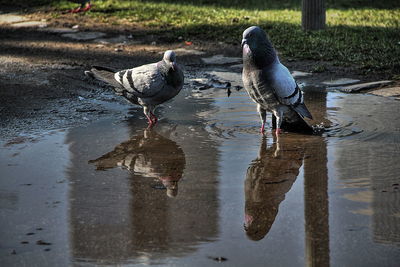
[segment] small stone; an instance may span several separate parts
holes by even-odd
[[[51,245],[51,243],[43,241],[44,240],[39,240],[35,243],[38,245],[45,245],[46,246]]]
[[[76,29],[66,28],[59,27],[61,28],[49,27],[44,27],[46,28],[41,28],[40,31],[51,33],[60,34],[71,33],[75,33],[79,30]]]
[[[26,22],[21,22],[12,24],[11,26],[15,28],[19,28],[34,27],[46,27],[47,25],[46,23],[39,21],[24,21]]]
[[[360,82],[360,80],[356,79],[344,78],[340,78],[338,79],[333,80],[329,81],[325,81],[321,83],[328,86],[341,86],[353,84]]]
[[[227,260],[227,258],[221,257],[216,257],[212,259],[216,260],[214,261],[222,262]]]
[[[242,63],[242,59],[237,57],[226,57],[222,55],[217,55],[210,57],[206,58],[202,58],[202,60],[205,64],[216,65],[235,64],[237,64]]]
[[[331,89],[336,90],[334,89],[347,93],[355,93],[364,90],[371,89],[375,88],[392,83],[392,81],[386,80],[382,81],[380,81],[365,83],[352,85],[340,87],[329,87],[325,89],[330,90]]]
[[[15,23],[25,21],[27,20],[27,18],[23,16],[18,15],[14,13],[8,13],[0,15],[0,24],[3,23]]]
[[[29,233],[25,234],[29,236],[31,235],[34,235],[36,233],[31,232]]]
[[[17,254],[14,248],[11,253],[12,255],[16,255]]]
[[[396,87],[390,87],[378,89],[368,93],[379,96],[390,97],[395,97],[399,98],[400,96],[400,86]]]
[[[21,241],[21,244],[29,244],[29,242],[27,241]]]
[[[313,75],[311,74],[313,73],[298,71],[294,71],[290,74],[292,74],[293,78],[305,77]]]
[[[205,52],[193,49],[179,48],[174,50],[177,54],[182,55],[201,55],[205,54]],[[164,53],[163,51],[162,53]]]
[[[101,32],[77,32],[75,33],[66,33],[61,35],[62,37],[77,40],[83,41],[96,39],[99,38],[106,36],[106,34]]]
[[[106,38],[96,39],[96,42],[100,42],[102,44],[111,44],[126,45],[129,38],[124,35],[119,35],[114,37],[108,38]]]

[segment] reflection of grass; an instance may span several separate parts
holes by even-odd
[[[161,34],[167,34],[171,40],[176,40],[181,35],[187,40],[197,41],[202,40],[222,41],[234,44],[239,44],[242,30],[250,25],[259,25],[267,31],[281,54],[300,59],[331,60],[341,64],[355,64],[365,71],[383,71],[389,74],[400,74],[400,5],[397,0],[376,1],[362,0],[327,0],[327,20],[328,26],[325,31],[306,33],[301,30],[301,23],[300,0],[188,0],[144,0],[140,1],[116,0],[96,0],[94,9],[87,15],[105,19],[112,23],[130,23],[148,28]],[[70,8],[77,5],[66,1],[56,1],[52,4],[61,9]]]

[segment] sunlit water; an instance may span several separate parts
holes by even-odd
[[[83,127],[45,133],[15,144],[3,142],[0,152],[1,175],[0,184],[0,262],[6,266],[71,266],[158,264],[174,266],[303,266],[397,266],[400,261],[400,163],[399,101],[367,95],[348,95],[337,93],[307,93],[306,102],[315,118],[313,123],[323,125],[327,130],[321,135],[307,136],[285,132],[277,139],[270,130],[263,136],[259,134],[259,119],[254,105],[243,91],[235,92],[228,99],[224,90],[191,93],[186,91],[158,111],[162,118],[154,129],[148,131],[139,109],[131,109],[130,118],[101,120]]]

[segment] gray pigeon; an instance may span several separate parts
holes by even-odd
[[[84,71],[87,76],[103,81],[113,86],[116,93],[123,96],[132,103],[143,106],[143,110],[145,115],[148,120],[149,126],[154,126],[157,122],[157,118],[154,114],[154,110],[156,106],[176,96],[182,89],[184,81],[184,76],[180,67],[176,62],[176,57],[174,51],[169,50],[165,52],[162,60],[156,63],[149,64],[130,69],[122,70],[117,72],[108,68],[94,66],[90,71]]]
[[[303,118],[306,117],[312,119],[312,116],[305,105],[302,92],[289,71],[279,60],[275,50],[267,37],[265,32],[258,26],[251,26],[243,32],[242,46],[243,56],[243,70],[242,77],[244,86],[252,100],[257,103],[257,109],[260,115],[262,123],[261,132],[264,132],[266,117],[266,112],[272,112],[273,125],[276,129],[276,134],[281,133],[281,129],[300,132],[312,133],[312,127],[307,124]]]

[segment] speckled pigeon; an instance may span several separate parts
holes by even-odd
[[[130,69],[122,70],[117,72],[108,68],[94,66],[91,70],[84,73],[88,76],[92,77],[107,83],[113,86],[116,93],[123,96],[132,103],[143,106],[143,110],[150,127],[157,123],[157,118],[154,114],[154,110],[156,106],[176,96],[182,89],[184,81],[184,76],[180,66],[176,62],[176,56],[174,51],[169,50],[165,52],[162,60],[156,63],[149,64]]]
[[[263,30],[257,26],[251,26],[243,32],[242,46],[243,54],[243,70],[242,77],[244,86],[252,100],[257,103],[257,109],[260,115],[262,123],[261,132],[264,132],[266,117],[266,112],[272,112],[273,127],[276,127],[276,134],[280,134],[282,129],[300,132],[312,133],[312,128],[302,119],[305,117],[312,119],[312,116],[305,105],[302,92],[287,68],[280,62],[276,52]]]

